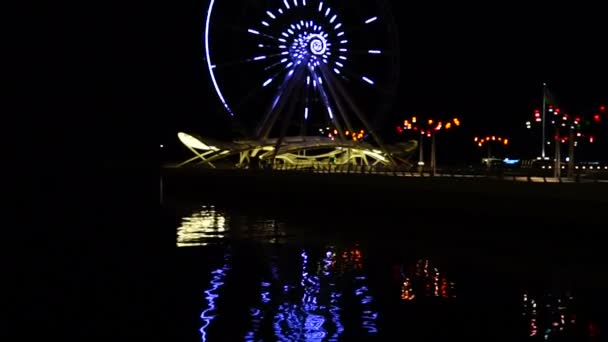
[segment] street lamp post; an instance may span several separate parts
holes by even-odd
[[[421,175],[423,173],[424,165],[423,148],[424,134],[421,133],[420,135],[419,146],[419,153],[418,170]]]
[[[436,155],[435,150],[436,152],[435,145],[435,140],[436,132],[432,132],[431,137],[431,176],[435,176],[436,172]]]
[[[545,158],[545,142],[546,140],[545,135],[546,129],[545,125],[546,119],[545,115],[546,111],[546,83],[543,82],[542,87],[543,85],[542,106],[542,141],[541,143],[542,147],[541,152],[541,156],[544,161]]]
[[[557,127],[556,125],[555,142],[554,172],[554,178],[559,179],[561,175],[561,139],[559,133],[559,124]]]
[[[569,130],[569,150],[567,175],[568,179],[573,177],[574,167],[574,137],[574,130],[572,126],[571,126]]]

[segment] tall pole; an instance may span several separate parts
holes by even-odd
[[[431,137],[432,138],[431,145],[431,176],[435,176],[436,172],[436,165],[435,142],[435,138],[436,132],[432,132]]]
[[[545,137],[545,133],[546,129],[545,126],[546,120],[545,116],[546,110],[546,95],[545,97],[546,91],[546,83],[543,82],[542,95],[542,141],[541,156],[544,161],[545,157],[545,144],[546,146]]]
[[[424,134],[420,134],[419,151],[419,155],[418,168],[420,173],[422,173],[424,168],[423,146],[424,136]]]
[[[554,177],[556,178],[560,178],[561,174],[561,153],[560,149],[561,145],[561,142],[559,134],[559,126],[557,126],[555,132],[555,151],[554,172]]]
[[[492,157],[491,152],[491,143],[489,142],[487,143],[488,147],[488,158],[491,158]]]
[[[569,133],[569,159],[568,166],[567,175],[568,179],[573,177],[574,167],[574,131],[571,127]]]

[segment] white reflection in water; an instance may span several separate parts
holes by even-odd
[[[216,211],[213,206],[203,206],[200,210],[195,212],[190,216],[183,218],[181,224],[177,230],[177,247],[198,246],[203,246],[208,244],[210,240],[218,239],[222,239],[226,236],[227,228],[226,219],[222,213]]]
[[[259,241],[271,243],[275,244],[284,242],[287,235],[285,229],[284,224],[277,221],[273,219],[263,219],[252,222],[249,222],[246,232],[239,233],[239,235],[242,234],[247,237]]]

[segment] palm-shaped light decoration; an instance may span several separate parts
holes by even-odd
[[[402,125],[397,126],[397,132],[402,133],[406,130],[411,130],[419,132],[420,136],[419,145],[419,169],[421,172],[424,165],[423,150],[423,141],[425,136],[431,139],[431,174],[435,176],[436,170],[435,136],[443,129],[448,130],[454,127],[460,126],[461,123],[459,119],[455,117],[448,121],[441,121],[433,119],[420,120],[415,115],[410,119],[405,119]]]
[[[500,144],[504,146],[507,146],[509,142],[509,139],[505,137],[498,136],[492,135],[494,136],[478,137],[474,137],[474,142],[479,146],[477,147],[483,148],[484,144],[487,148],[488,158],[492,158],[491,147],[494,144]]]

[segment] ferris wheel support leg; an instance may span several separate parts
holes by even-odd
[[[340,82],[335,82],[337,86],[338,90],[359,119],[372,136],[381,149],[385,154],[389,160],[394,170],[397,164],[393,158],[388,152],[384,144],[380,138],[371,127],[363,114],[353,101],[347,94],[345,90]],[[333,75],[330,73],[328,73],[332,79],[334,79]]]
[[[238,167],[242,168],[243,167],[246,165],[249,165],[251,162],[249,155],[249,151],[242,151],[241,153],[240,151],[239,162]]]

